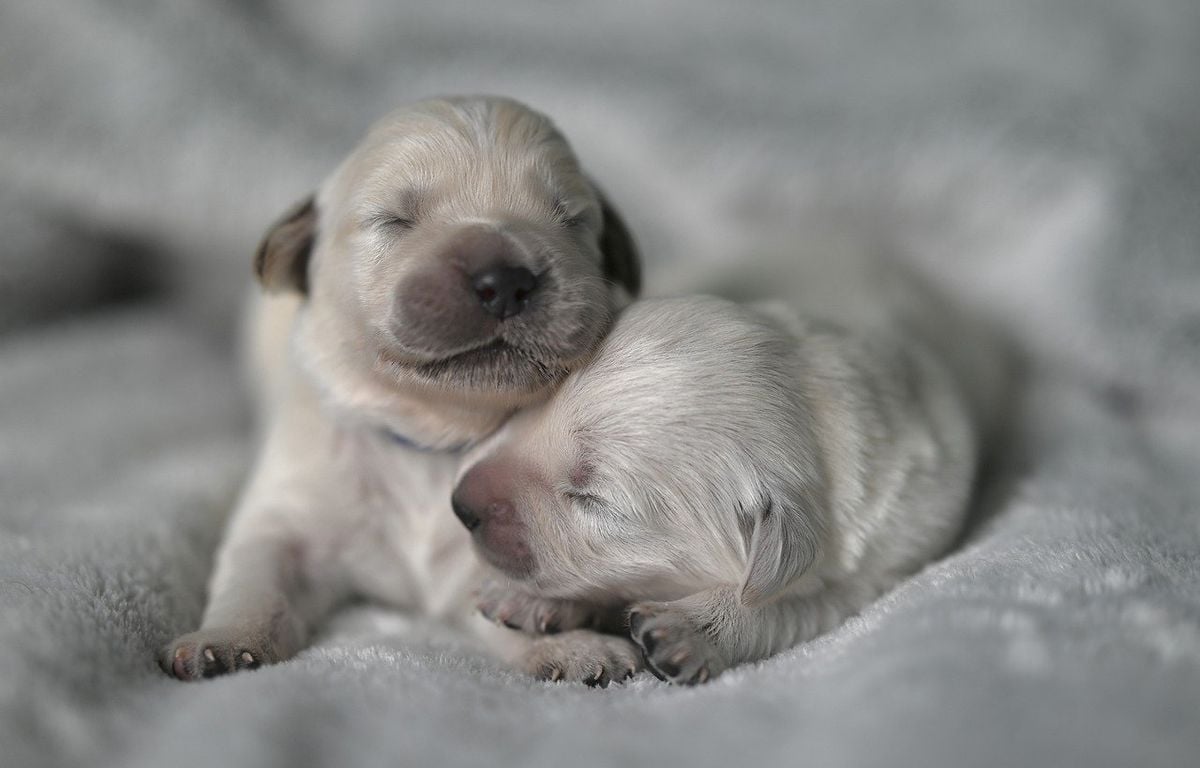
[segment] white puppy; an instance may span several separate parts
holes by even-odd
[[[297,206],[269,231],[256,258],[257,275],[271,293],[255,308],[253,344],[265,421],[263,447],[219,552],[201,628],[170,643],[161,659],[167,672],[187,681],[286,659],[305,646],[312,624],[343,598],[361,594],[403,608],[452,619],[469,616],[480,573],[466,535],[450,514],[449,499],[463,448],[493,432],[513,411],[536,401],[590,355],[639,281],[633,245],[622,222],[579,169],[570,148],[547,118],[513,101],[488,98],[459,98],[418,103],[382,119],[314,196]],[[521,649],[516,660],[528,668],[541,669],[543,655],[559,660],[558,674],[604,683],[594,666],[582,667],[575,660],[603,658],[624,674],[637,664],[626,640],[573,633],[564,639]]]
[[[785,275],[777,284],[801,307],[813,306],[854,322],[856,333],[805,316],[783,304],[738,304],[706,296],[639,302],[626,309],[589,364],[570,375],[551,401],[524,410],[474,451],[454,493],[454,510],[471,532],[480,555],[509,577],[486,590],[481,608],[529,631],[541,631],[538,615],[572,615],[582,605],[628,607],[628,631],[657,675],[676,683],[699,684],[735,664],[765,657],[829,630],[947,548],[961,528],[976,472],[983,412],[1002,384],[1000,360],[908,279],[861,261],[826,270],[809,282]]]

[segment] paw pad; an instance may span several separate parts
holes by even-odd
[[[628,618],[630,636],[642,651],[648,668],[659,678],[677,685],[693,685],[705,683],[713,676],[723,671],[727,665],[710,640],[694,626],[687,616],[667,604],[641,604],[630,611]]]

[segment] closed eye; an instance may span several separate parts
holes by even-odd
[[[415,227],[416,223],[414,219],[402,216],[386,215],[381,215],[374,220],[375,226],[383,229],[405,231],[410,230]]]
[[[562,226],[573,229],[581,227],[587,223],[586,211],[572,211],[565,201],[559,200],[555,202],[554,211],[555,218]]]
[[[383,199],[374,200],[365,204],[363,220],[365,225],[378,230],[395,234],[413,229],[419,221],[427,203],[427,192],[421,186],[396,190]]]
[[[410,193],[395,204],[378,204],[367,207],[362,213],[362,227],[392,233],[408,231],[414,228],[418,222],[420,211],[419,201],[415,194]]]
[[[567,491],[563,495],[569,501],[580,506],[587,511],[602,511],[606,506],[606,501],[597,495],[576,491]]]

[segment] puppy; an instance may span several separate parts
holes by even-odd
[[[967,331],[917,291],[904,291],[893,277],[852,266],[835,280],[792,281],[797,306],[824,306],[858,321],[856,331],[807,317],[786,303],[744,304],[701,296],[637,302],[625,311],[588,365],[568,377],[551,401],[524,410],[472,452],[452,499],[481,556],[507,576],[485,590],[481,609],[506,611],[511,623],[538,633],[538,615],[574,616],[584,606],[603,606],[610,614],[628,606],[628,632],[657,676],[678,684],[701,684],[735,664],[761,659],[831,629],[948,547],[961,528],[975,476],[984,417],[1001,381],[987,349],[969,341],[966,360],[944,343]]]
[[[196,680],[287,659],[305,646],[314,623],[345,597],[362,596],[454,621],[468,617],[481,574],[467,536],[449,514],[449,499],[463,449],[492,432],[515,411],[536,402],[592,353],[620,307],[638,290],[639,270],[633,241],[619,216],[583,174],[567,143],[547,118],[513,101],[494,98],[451,98],[417,103],[383,118],[316,193],[287,213],[267,234],[255,258],[255,272],[269,294],[254,309],[251,342],[265,427],[261,450],[219,550],[201,628],[172,642],[163,652],[163,668],[181,680]],[[512,659],[526,668],[603,684],[607,677],[576,663],[581,648],[625,674],[637,666],[636,655],[624,640],[574,633],[564,642],[524,644]]]

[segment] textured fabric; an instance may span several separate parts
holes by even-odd
[[[0,5],[0,766],[443,765],[983,765],[1186,766],[1200,761],[1200,24],[1195,0],[797,3],[616,2],[575,7],[567,3],[236,2],[16,2]],[[961,546],[828,636],[695,689],[671,688],[646,676],[608,691],[530,682],[482,660],[446,631],[366,606],[340,615],[316,646],[278,667],[188,686],[157,670],[155,648],[197,624],[221,524],[254,455],[234,336],[255,242],[267,222],[320,181],[374,118],[403,101],[451,91],[508,93],[552,114],[642,241],[650,294],[677,291],[699,271],[783,252],[813,259],[848,239],[910,261],[1006,330],[1029,358],[1029,380],[1006,418],[1013,431]]]

